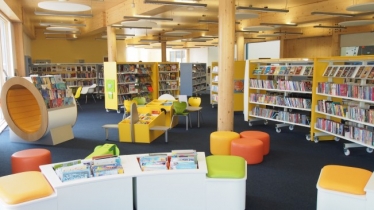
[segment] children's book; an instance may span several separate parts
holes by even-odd
[[[328,77],[330,74],[333,67],[331,66],[327,66],[327,68],[326,68],[324,73],[323,74],[324,77]]]
[[[274,73],[274,75],[278,75],[280,71],[281,66],[280,68],[280,66],[276,66]]]
[[[367,78],[367,77],[369,74],[371,70],[372,66],[365,66],[365,67],[361,75],[360,74],[360,78],[363,78],[361,79],[366,78]]]
[[[345,66],[343,72],[340,76],[341,77],[347,77],[348,73],[350,69],[350,66]]]
[[[279,71],[278,75],[285,75],[285,74],[287,67],[285,66],[281,66]]]
[[[343,73],[345,67],[344,66],[340,66],[335,76],[336,77],[341,77],[341,76]]]
[[[339,68],[339,66],[333,66],[331,72],[330,70],[330,74],[327,76],[334,77],[337,72]]]
[[[295,75],[301,75],[302,69],[303,71],[303,66],[296,66],[295,69]]]
[[[271,66],[267,66],[265,69],[264,73],[262,74],[267,74],[265,75],[270,74],[271,68]]]
[[[290,69],[290,72],[289,70],[288,75],[294,75],[296,70],[296,66],[292,66]]]
[[[370,72],[367,77],[369,79],[374,79],[374,66],[373,66]]]
[[[360,66],[355,75],[353,76],[356,78],[360,78],[360,77],[362,73],[365,68],[365,66]]]
[[[357,67],[358,66],[351,66],[348,72],[347,77],[350,78],[353,76],[356,71]]]

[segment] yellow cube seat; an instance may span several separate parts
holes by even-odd
[[[41,172],[35,171],[26,171],[28,172],[23,172],[6,176],[0,177],[0,198],[4,203],[13,205],[49,196],[53,194],[54,190]]]
[[[230,155],[231,149],[231,141],[240,137],[239,133],[238,133],[231,131],[215,131],[210,134],[210,150],[211,154],[216,155]]]
[[[336,165],[327,165],[322,168],[319,180],[318,182],[318,186],[324,189],[335,191],[352,194],[357,195],[365,195],[366,193],[364,189],[368,181],[372,175],[372,172],[364,169],[352,167]]]

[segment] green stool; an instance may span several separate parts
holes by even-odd
[[[213,155],[206,157],[206,161],[208,173],[207,174],[206,188],[207,196],[206,195],[207,203],[207,210],[226,210],[228,205],[232,210],[241,210],[245,209],[246,191],[246,185],[247,173],[246,175],[247,164],[244,158],[238,156],[222,155]]]

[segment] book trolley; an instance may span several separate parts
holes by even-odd
[[[65,83],[61,81],[61,88],[56,87],[57,84],[50,83],[56,76],[46,76],[44,77],[34,76],[32,77],[14,77],[7,80],[2,89],[1,94],[2,103],[1,106],[5,119],[10,128],[10,139],[15,142],[39,144],[55,145],[74,138],[72,127],[75,124],[77,116],[77,108],[74,99],[66,88]]]

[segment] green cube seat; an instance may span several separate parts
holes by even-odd
[[[244,158],[238,156],[222,155],[212,155],[207,157],[206,158],[206,162],[208,171],[207,176],[207,177],[212,178],[221,178],[240,179],[245,177],[246,175],[246,163]]]

